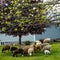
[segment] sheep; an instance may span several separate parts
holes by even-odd
[[[25,56],[26,55],[32,56],[31,55],[33,54],[34,50],[34,42],[33,44],[26,46],[23,48]]]
[[[39,41],[35,41],[35,45],[36,44],[39,45],[37,44],[42,44],[41,41],[37,40]]]
[[[43,50],[47,50],[51,51],[51,45],[47,45],[45,46],[40,50],[43,52],[45,51]]]
[[[10,50],[10,46],[9,45],[5,45],[4,47],[3,45],[2,52],[2,53],[7,50],[9,51]]]
[[[43,43],[43,40],[45,39],[43,39],[38,40],[42,43]]]
[[[51,49],[51,45],[50,44],[45,42],[45,43],[42,44],[41,51],[45,53],[43,54],[50,54]]]
[[[25,53],[28,54],[29,54],[30,49],[31,50],[35,50],[34,51],[38,49],[40,50],[41,48],[41,42],[39,41],[37,41],[35,42],[30,45],[26,46],[23,48]]]
[[[23,47],[25,48],[20,48],[16,50],[13,52],[13,56],[17,56],[17,54],[22,54],[22,56],[27,55],[32,56],[32,55],[34,51],[34,45],[33,44],[31,45]]]
[[[42,43],[40,41],[36,41],[35,44],[35,49],[38,50],[36,49],[41,50]]]
[[[47,38],[43,40],[43,43],[50,43],[51,39],[49,38]]]
[[[30,48],[28,50],[28,55],[31,56],[32,56],[33,52],[34,53],[35,46],[34,42],[31,46],[30,44]]]
[[[43,47],[51,44],[47,43],[43,43],[42,45],[41,43],[41,48],[43,48]]]
[[[32,55],[34,52],[34,48],[32,47],[28,49],[28,55],[31,56],[32,56]]]
[[[17,47],[11,47],[10,50],[12,52],[18,49]]]
[[[30,48],[29,44],[28,46],[24,46],[23,48],[25,56],[26,55],[28,54],[28,49]]]
[[[22,54],[23,57],[24,51],[22,48],[18,48],[20,49],[16,49],[13,53],[14,54],[12,55],[17,57],[17,54]]]

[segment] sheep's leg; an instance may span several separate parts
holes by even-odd
[[[3,54],[3,50],[2,48],[2,52]]]
[[[13,53],[13,57],[14,56],[17,54]]]
[[[17,53],[16,56],[17,58]]]
[[[2,53],[4,53],[5,49],[2,49]]]
[[[32,53],[29,53],[30,56],[32,56]]]

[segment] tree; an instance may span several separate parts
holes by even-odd
[[[40,2],[40,0],[35,1],[37,0],[8,0],[10,1],[6,0],[6,3],[2,5],[0,5],[1,6],[0,9],[1,7],[0,12],[0,33],[4,33],[10,35],[19,36],[19,44],[21,44],[21,37],[22,35],[26,35],[30,33],[31,34],[43,34],[41,33],[45,31],[44,28],[48,26],[46,25],[48,22],[48,20],[46,20],[46,12],[48,8],[48,7],[45,6],[45,4]]]

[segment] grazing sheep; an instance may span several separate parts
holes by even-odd
[[[16,50],[13,52],[13,56],[17,56],[17,54],[27,55],[32,56],[32,55],[34,51],[34,44],[26,46],[24,48],[20,48]]]
[[[26,54],[27,56],[27,54],[31,56],[33,54],[34,50],[34,42],[33,44],[26,46],[23,48],[25,56]]]
[[[31,57],[34,51],[34,48],[32,47],[28,49],[28,53]]]
[[[23,55],[24,54],[24,50],[21,48],[18,49],[13,52],[13,56],[16,56],[17,58],[17,54],[22,54]]]
[[[7,50],[9,51],[10,50],[10,46],[9,45],[5,45],[4,47],[3,45],[2,52],[2,53]]]
[[[28,49],[30,48],[29,44],[28,46],[24,46],[23,48],[25,56],[27,53],[28,55]]]
[[[51,39],[49,38],[47,38],[43,40],[43,43],[47,43],[51,42]]]
[[[48,50],[44,50],[44,54],[50,54],[50,51]]]
[[[10,50],[12,52],[18,49],[17,47],[11,47]]]
[[[37,40],[39,41],[35,41],[36,44],[41,44],[41,41]]]
[[[35,44],[30,45],[30,48],[28,50],[28,55],[31,56],[33,55],[35,47]]]
[[[35,44],[35,49],[39,49],[40,51],[42,43],[40,41],[36,41]]]
[[[45,46],[41,49],[42,53],[44,50],[49,50],[50,52],[51,48],[51,45],[47,45]]]

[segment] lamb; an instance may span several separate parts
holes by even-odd
[[[35,47],[35,46],[34,42],[31,46],[30,44],[30,48],[28,50],[28,55],[31,56],[33,55]]]
[[[29,44],[28,46],[24,46],[23,48],[25,56],[26,55],[28,54],[28,49],[30,48]]]
[[[27,55],[32,56],[32,55],[34,51],[34,46],[32,45],[28,46],[23,47],[25,48],[20,48],[16,50],[13,52],[13,56],[17,56],[17,54],[22,54],[22,56]]]
[[[40,41],[36,41],[35,44],[35,49],[38,50],[36,49],[41,50],[42,43]]]
[[[11,47],[10,50],[12,52],[18,49],[17,47]]]
[[[23,48],[25,56],[26,55],[28,54],[29,56],[33,56],[32,55],[34,51],[34,42],[33,44],[26,46]]]
[[[10,46],[9,45],[5,45],[4,47],[3,45],[2,52],[2,53],[7,50],[9,51],[10,50]]]
[[[42,43],[38,40],[39,41],[35,41],[35,42],[37,45]]]
[[[17,57],[17,54],[22,54],[23,57],[24,51],[22,48],[18,48],[20,49],[16,49],[13,53],[14,54],[12,55]]]

